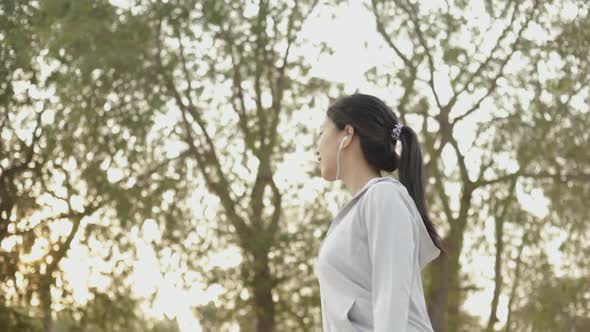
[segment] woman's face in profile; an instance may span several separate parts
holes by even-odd
[[[318,145],[316,151],[318,159],[321,177],[329,181],[334,181],[336,176],[336,158],[338,149],[340,142],[337,128],[330,118],[326,116],[320,127]]]

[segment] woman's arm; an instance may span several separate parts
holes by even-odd
[[[414,223],[412,219],[412,215],[404,203],[402,193],[393,183],[378,183],[368,190],[363,206],[364,219],[368,236],[368,245],[372,268],[372,298],[374,325],[374,332],[406,332],[408,322],[409,306],[412,284],[414,276],[414,251],[415,247],[414,234]]]

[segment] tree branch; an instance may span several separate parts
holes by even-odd
[[[514,3],[514,8],[511,17],[510,21],[502,32],[498,39],[496,43],[490,52],[488,56],[469,77],[463,87],[450,99],[454,102],[467,88],[470,83],[483,72],[483,71],[494,58],[494,55],[499,48],[501,43],[508,35],[508,33],[512,28],[516,19],[520,2],[514,0],[510,0],[507,5],[507,8],[510,4]],[[458,81],[466,72],[466,68],[458,74],[454,81]],[[513,47],[514,50],[514,44]]]
[[[420,44],[424,50],[427,57],[430,76],[428,83],[434,96],[437,105],[439,109],[444,110],[435,87],[434,80],[434,61],[428,45],[425,39],[422,31],[420,25],[418,14],[418,4],[414,5],[408,2],[408,8],[398,0],[394,1],[407,13],[410,19],[414,26],[414,29],[417,35]]]
[[[447,218],[448,224],[452,224],[454,220],[453,214],[449,204],[450,199],[449,198],[445,191],[441,174],[437,167],[433,167],[433,173],[435,180],[435,189],[436,189],[441,202],[443,206],[443,210]]]
[[[559,182],[565,182],[573,180],[577,181],[590,182],[590,173],[566,174],[559,174],[547,172],[538,172],[536,173],[526,172],[520,168],[518,171],[491,179],[486,180],[482,179],[473,183],[478,188],[497,183],[506,181],[511,180],[516,177],[521,177],[537,179],[552,179]]]
[[[517,36],[511,47],[511,52],[501,61],[499,69],[497,74],[492,79],[485,95],[478,99],[478,100],[468,111],[454,119],[453,124],[457,123],[479,109],[483,101],[487,98],[496,90],[497,86],[497,82],[504,74],[503,72],[507,63],[509,62],[512,57],[518,50],[518,46],[522,38],[522,34],[532,20],[535,12],[539,4],[538,0],[534,0],[534,5],[531,11],[523,24],[517,34]]]
[[[208,187],[212,191],[219,196],[221,203],[225,210],[231,222],[236,228],[239,238],[244,242],[249,237],[250,231],[244,220],[240,217],[235,209],[236,204],[231,197],[229,190],[230,186],[227,182],[227,178],[223,175],[219,161],[215,153],[214,146],[202,120],[194,108],[183,104],[180,94],[176,88],[172,78],[165,72],[161,54],[162,50],[161,33],[162,20],[158,22],[156,34],[157,38],[157,48],[156,59],[158,66],[160,76],[163,78],[167,88],[169,90],[181,111],[186,131],[187,138],[186,141],[192,154],[195,158]],[[209,151],[205,152],[198,148],[192,135],[193,130],[191,124],[188,120],[187,113],[195,120],[201,129],[205,138]],[[206,166],[212,164],[217,174],[216,179],[212,179],[210,170]]]
[[[407,56],[403,54],[387,33],[384,25],[378,13],[380,11],[377,7],[377,0],[371,0],[372,11],[376,20],[376,26],[377,30],[386,43],[392,48],[398,57],[402,60],[405,65],[415,72],[417,71],[416,66],[411,62]]]

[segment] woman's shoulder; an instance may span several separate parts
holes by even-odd
[[[388,198],[394,195],[402,194],[407,191],[404,185],[398,180],[394,178],[388,177],[384,177],[381,181],[377,181],[368,188],[365,196],[370,197],[374,199],[384,198]]]
[[[412,198],[404,185],[398,180],[394,178],[388,178],[384,181],[379,181],[371,185],[367,190],[364,196],[361,200],[360,205],[361,209],[391,208],[395,206],[397,208],[404,206],[413,216],[415,213],[414,208],[415,206]]]

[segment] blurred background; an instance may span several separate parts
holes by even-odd
[[[2,0],[0,6],[0,331],[321,331],[319,292],[314,267],[318,246],[333,216],[351,196],[341,184],[322,180],[315,157],[318,130],[329,104],[339,96],[361,91],[383,98],[404,123],[419,133],[428,183],[427,196],[431,216],[450,254],[433,262],[422,272],[429,313],[436,331],[590,331],[590,151],[589,146],[590,6],[586,0],[472,0],[421,1],[413,0],[283,1],[193,0]]]

